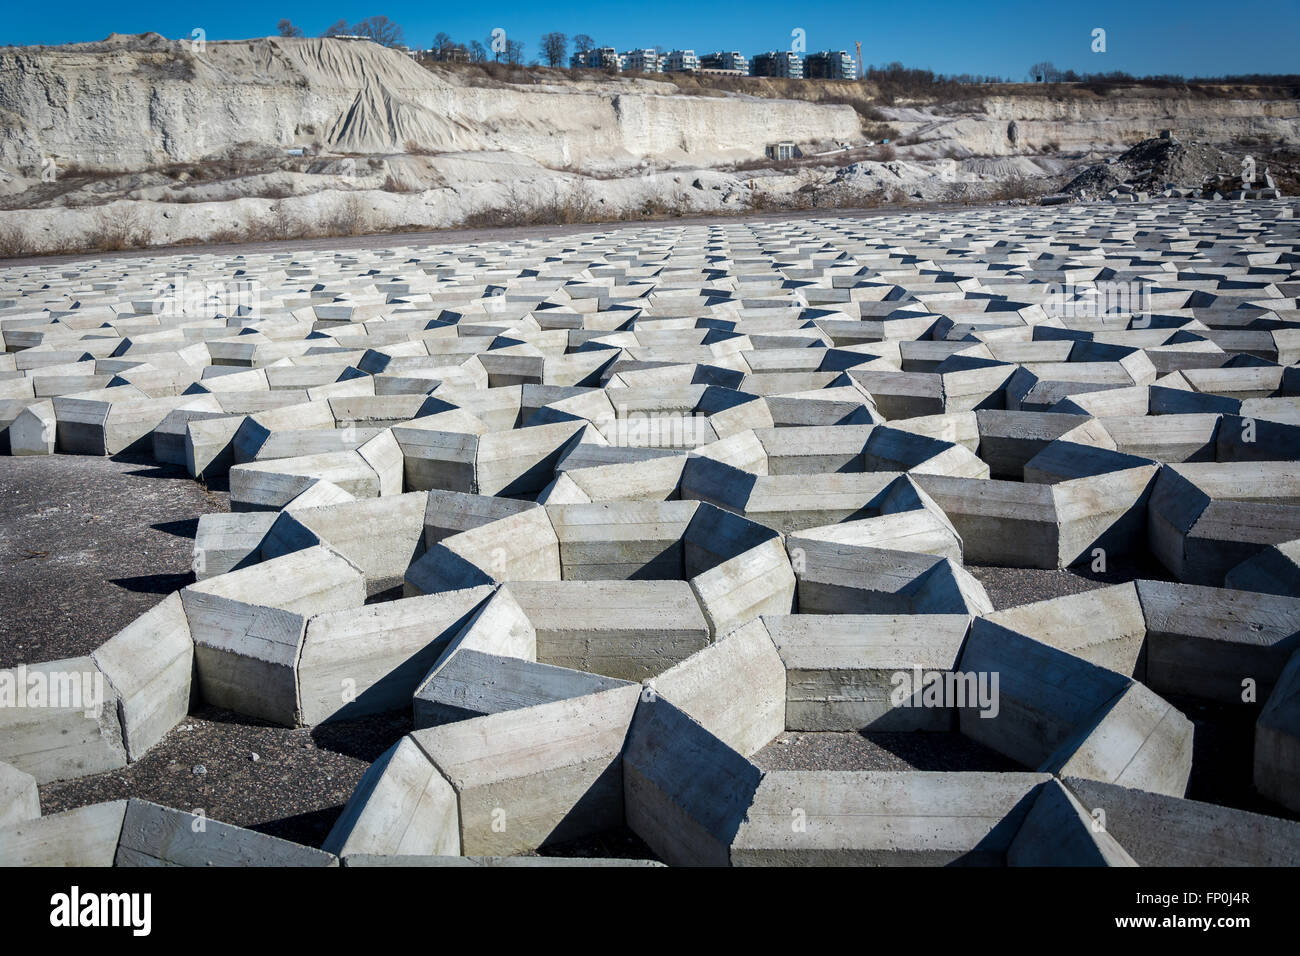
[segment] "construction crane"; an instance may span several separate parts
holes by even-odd
[[[861,48],[861,41],[855,41],[856,53],[856,65],[855,70],[856,76],[859,80],[863,76],[863,72]]]

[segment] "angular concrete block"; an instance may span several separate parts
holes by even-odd
[[[761,749],[786,729],[786,669],[762,620],[755,620],[735,630],[725,637],[645,683],[653,694],[662,695],[705,728],[744,756],[749,756]]]
[[[547,512],[541,508],[528,508],[444,538],[411,564],[405,573],[404,592],[409,595],[457,589],[504,581],[555,581],[561,578],[559,541]]]
[[[1092,715],[1041,768],[1063,776],[1079,776],[1175,796],[1185,795],[1192,764],[1193,725],[1182,713],[1141,684],[1132,683],[1115,699],[1107,703],[1101,713]]]
[[[327,720],[351,720],[368,714],[405,709],[424,676],[492,591],[482,587],[317,614],[308,621],[296,666],[302,723],[312,726]]]
[[[487,654],[461,647],[446,656],[423,680],[416,690],[413,701],[415,728],[422,729],[480,716],[581,697],[627,685],[624,681],[518,658]]]
[[[115,857],[115,866],[211,866],[234,867],[261,866],[290,867],[337,866],[339,861],[331,854],[218,821],[203,819],[202,828],[195,827],[196,815],[134,798],[128,800]]]
[[[998,711],[995,717],[985,717],[967,707],[958,714],[960,731],[966,736],[1028,767],[1040,767],[1083,728],[1089,728],[1104,716],[1105,708],[1133,684],[1125,677],[978,617],[973,623],[957,667],[963,672],[998,676]]]
[[[48,455],[56,453],[57,424],[52,401],[30,403],[12,422],[7,429],[11,455],[18,456]]]
[[[192,565],[197,581],[203,581],[227,572],[256,564],[261,558],[260,548],[264,538],[279,516],[276,512],[214,512],[199,516],[194,546],[194,558]]]
[[[378,498],[369,498],[313,508],[295,508],[292,513],[282,513],[274,522],[261,544],[260,553],[264,560],[323,544],[340,554],[363,571],[368,595],[376,595],[401,586],[407,569],[424,552],[426,493],[415,492]]]
[[[793,609],[796,580],[779,533],[707,504],[701,504],[692,517],[684,538],[684,571],[703,609],[713,635],[718,638],[764,614],[787,613]]]
[[[34,777],[6,763],[0,763],[0,829],[39,817],[41,813],[37,784]]]
[[[535,628],[538,661],[626,680],[640,681],[658,674],[710,644],[710,627],[690,586],[682,581],[599,581],[519,582],[509,584],[509,591]]]
[[[763,776],[761,770],[664,698],[639,701],[628,733],[622,759],[626,823],[667,865],[726,866],[731,862],[731,844],[746,817]]]
[[[763,618],[784,663],[786,680],[786,729],[801,731],[951,731],[957,726],[953,703],[945,699],[927,701],[924,690],[927,674],[943,679],[953,672],[971,620],[967,615],[797,615]],[[961,683],[962,691],[972,690],[970,705],[978,705],[978,690]]]
[[[637,685],[628,685],[586,696],[503,712],[414,732],[411,737],[451,784],[458,798],[463,852],[467,855],[507,855],[531,850],[550,842],[561,842],[600,832],[623,823],[622,747],[641,691]]]
[[[1300,810],[1300,651],[1291,657],[1268,698],[1256,724],[1254,766],[1254,784],[1259,793],[1293,811]]]
[[[430,758],[411,736],[406,736],[377,759],[365,773],[322,846],[323,851],[341,856],[357,854],[385,855],[459,855],[461,851],[460,827],[457,795],[451,784],[437,769]]]
[[[1093,826],[1096,822],[1065,787],[1054,779],[1042,785],[1007,854],[1007,861],[1009,866],[1134,866],[1138,865],[1113,836],[1103,829]]]
[[[1144,680],[1146,669],[1146,621],[1136,585],[1130,583],[1101,588],[1019,606],[985,615],[987,620],[1137,680]]]
[[[119,632],[90,655],[117,693],[120,720],[128,759],[137,760],[186,716],[189,710],[194,659],[194,646],[180,594],[175,592]]]
[[[1281,595],[1300,595],[1300,538],[1267,547],[1229,571],[1225,577],[1224,584],[1225,588]]]
[[[18,867],[108,867],[113,865],[127,804],[127,800],[117,800],[83,807],[0,827],[0,865]]]
[[[327,548],[315,547],[204,581],[183,589],[181,596],[194,641],[198,687],[204,701],[289,726],[297,726],[302,718],[296,671],[307,619],[316,614],[362,606],[365,595],[364,576],[360,570]]]
[[[1064,781],[1093,821],[1099,824],[1122,845],[1140,866],[1293,866],[1300,862],[1300,823],[1254,813],[1078,777],[1067,777]]]
[[[1300,647],[1300,598],[1145,580],[1136,582],[1147,628],[1147,665],[1145,683],[1158,693],[1186,695],[1232,705],[1248,702],[1264,703],[1291,655]]]
[[[771,771],[764,775],[745,819],[731,843],[732,865],[852,865],[889,866],[1003,865],[1033,802],[1035,791],[1050,779],[1039,773],[995,773]]]
[[[0,672],[0,760],[34,776],[39,784],[98,773],[123,767],[127,762],[116,690],[90,656],[14,667]]]
[[[694,501],[665,501],[661,502],[608,502],[548,506],[547,511],[559,542],[562,579],[567,580],[608,580],[681,579],[684,573],[683,538],[698,506]]]

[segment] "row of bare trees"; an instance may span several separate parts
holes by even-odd
[[[321,37],[350,36],[362,36],[387,47],[398,47],[406,45],[403,28],[387,17],[381,15],[369,17],[351,25],[344,19],[340,19],[321,33]],[[282,37],[301,37],[305,35],[302,29],[293,24],[288,18],[282,18],[277,25],[278,35]]]
[[[432,59],[447,62],[467,62],[480,63],[492,61],[523,66],[525,43],[508,37],[503,31],[495,31],[482,43],[473,40],[469,45],[457,42],[444,32],[437,33],[429,52]],[[405,46],[405,40],[403,28],[385,16],[373,16],[352,24],[342,18],[321,33],[322,37],[345,36],[362,36],[382,45],[392,47]],[[541,61],[549,67],[561,67],[567,64],[569,38],[562,32],[548,32],[540,38]],[[280,37],[304,37],[304,31],[285,17],[276,25]],[[595,47],[593,39],[586,34],[578,34],[572,40],[575,52],[586,53]]]

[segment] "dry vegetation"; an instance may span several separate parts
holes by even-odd
[[[94,218],[94,225],[86,239],[87,246],[92,249],[105,252],[120,251],[149,246],[152,241],[152,228],[140,210],[131,206],[119,205],[97,209]]]

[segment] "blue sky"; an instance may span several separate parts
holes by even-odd
[[[279,18],[288,17],[313,36],[341,17],[351,21],[383,13],[403,26],[410,44],[425,47],[440,30],[461,41],[481,40],[498,26],[525,43],[526,59],[538,55],[538,38],[546,31],[589,34],[599,43],[625,49],[644,46],[687,47],[697,50],[738,49],[747,55],[766,49],[788,49],[793,28],[805,30],[808,49],[849,49],[859,39],[868,65],[896,61],[945,73],[997,74],[1021,80],[1031,64],[1043,59],[1079,72],[1181,73],[1189,76],[1255,72],[1300,72],[1300,0],[1257,0],[1161,2],[1138,0],[1091,0],[1087,3],[1013,0],[983,4],[950,0],[840,2],[836,0],[717,2],[662,0],[635,4],[512,2],[443,4],[402,0],[257,0],[231,0],[213,5],[140,0],[111,3],[72,0],[58,4],[12,3],[0,42],[26,44],[98,40],[112,32],[155,32],[178,38],[201,26],[209,39],[231,39],[272,34]],[[1092,30],[1106,29],[1106,53],[1092,53]]]

